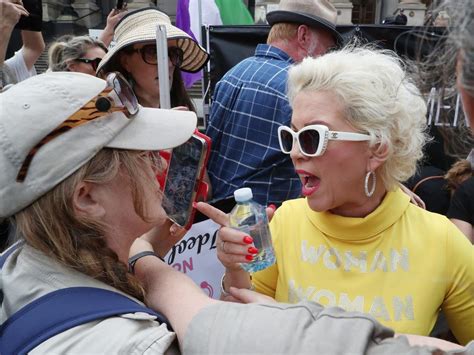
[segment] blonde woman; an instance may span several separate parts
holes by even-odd
[[[398,332],[425,335],[429,335],[442,308],[454,334],[463,345],[474,338],[474,303],[471,286],[474,282],[473,248],[459,230],[444,216],[428,212],[410,203],[408,197],[397,185],[414,173],[425,142],[426,104],[395,54],[368,49],[348,48],[314,59],[308,58],[290,70],[288,94],[293,111],[291,127],[281,126],[278,131],[281,150],[290,156],[302,183],[302,198],[286,202],[276,212],[270,224],[277,262],[267,269],[253,274],[252,282],[256,290],[283,302],[315,301],[327,306],[335,306],[367,313]],[[217,246],[218,257],[226,268],[223,284],[224,293],[232,286],[250,288],[250,276],[237,264],[248,262],[250,247],[242,233],[225,227],[220,230]]]
[[[107,48],[101,41],[95,40],[88,36],[74,36],[66,35],[61,37],[56,41],[52,43],[48,50],[49,64],[49,71],[66,71],[79,72],[95,76],[99,64],[107,52]]]

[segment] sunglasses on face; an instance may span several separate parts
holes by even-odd
[[[101,62],[102,58],[96,58],[92,59],[84,58],[79,58],[75,61],[82,62],[88,64],[90,64],[94,71],[96,71],[100,62]]]
[[[149,44],[151,45],[146,45],[140,48],[134,48],[132,52],[139,52],[144,62],[151,65],[157,65],[157,48],[155,44]],[[168,47],[168,57],[171,62],[176,68],[180,68],[183,62],[184,54],[183,50],[181,48],[173,46],[174,47]]]
[[[286,126],[280,126],[278,129],[278,137],[281,151],[286,154],[290,154],[294,143],[296,141],[302,154],[308,157],[314,157],[323,155],[326,149],[329,140],[352,141],[366,141],[370,140],[370,135],[365,134],[350,132],[330,131],[328,127],[324,125],[310,125],[305,127],[297,132]]]
[[[74,128],[82,125],[99,118],[107,116],[114,112],[123,112],[129,119],[139,111],[138,101],[129,84],[120,73],[112,72],[107,77],[107,87],[99,94],[70,116],[62,123],[40,141],[30,150],[22,164],[16,178],[17,182],[23,182],[27,175],[31,163],[35,155],[41,147],[62,134]]]

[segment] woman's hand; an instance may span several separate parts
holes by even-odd
[[[217,235],[216,248],[217,246],[217,257],[226,269],[225,273],[222,280],[222,285],[223,291],[220,299],[229,301],[244,302],[239,295],[239,291],[234,295],[225,295],[227,290],[232,286],[248,290],[251,286],[250,274],[243,270],[240,265],[242,263],[249,263],[258,252],[253,243],[253,239],[248,235],[242,232],[229,227],[229,216],[223,212],[204,202],[200,202],[195,205],[196,209],[211,219],[216,223],[221,225]],[[271,219],[275,208],[274,206],[267,208],[268,219]]]
[[[247,263],[253,260],[253,255],[258,254],[258,250],[254,247],[252,238],[243,232],[233,229],[229,227],[229,216],[218,209],[204,202],[198,202],[196,205],[196,209],[211,219],[216,223],[221,225],[217,235],[216,248],[217,246],[217,256],[220,261],[228,272],[241,270],[240,263]]]
[[[459,350],[463,349],[463,346],[451,342],[436,338],[432,337],[418,335],[410,334],[400,334],[396,333],[395,337],[401,336],[405,336],[408,340],[409,344],[412,346],[429,346],[437,348],[444,351]]]
[[[147,251],[154,251],[153,247],[149,242],[142,238],[137,238],[133,243],[130,249],[129,254],[129,258],[142,252]]]
[[[106,25],[99,38],[105,45],[107,47],[109,46],[113,39],[115,26],[120,20],[127,12],[127,5],[125,2],[122,9],[115,9],[117,8],[112,9],[107,17]]]
[[[155,226],[149,231],[140,237],[142,239],[146,241],[150,244],[157,255],[163,257],[170,251],[173,246],[183,238],[187,231],[170,220],[167,217],[166,220],[163,224]]]
[[[252,261],[254,256],[258,253],[258,249],[254,247],[252,237],[240,231],[227,227],[221,227],[218,232],[216,244],[217,248],[217,257],[223,265],[228,271],[241,270],[240,263],[248,263]]]
[[[1,26],[6,28],[13,29],[18,22],[22,16],[29,16],[29,12],[25,9],[21,0],[5,0],[0,2],[0,12],[2,21]],[[8,39],[5,40],[8,42]]]
[[[254,256],[260,251],[254,246],[252,237],[245,233],[229,227],[229,216],[218,209],[206,203],[200,202],[196,204],[195,208],[211,219],[216,223],[222,225],[218,232],[216,244],[217,250],[217,257],[226,269],[228,271],[237,271],[241,270],[240,263],[248,263],[252,261]],[[272,205],[266,209],[269,220],[273,217],[275,207]]]

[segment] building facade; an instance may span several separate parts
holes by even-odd
[[[349,24],[379,24],[386,18],[395,15],[399,10],[403,9],[408,21],[406,25],[423,25],[426,11],[432,0],[331,0],[334,4],[338,11],[338,24],[344,25]],[[78,26],[88,28],[101,28],[109,11],[115,6],[116,0],[43,0],[43,21],[62,24],[73,23]],[[278,7],[279,0],[243,0],[254,12],[256,23],[265,23],[265,13]],[[177,0],[134,0],[129,2],[128,7],[132,9],[144,7],[155,4],[173,19],[176,13],[176,6]]]

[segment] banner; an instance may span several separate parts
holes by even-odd
[[[209,220],[205,220],[194,224],[181,241],[177,243],[165,257],[165,261],[175,269],[184,273],[192,279],[209,297],[218,299],[220,295],[220,281],[225,269],[217,258],[216,249],[217,232],[220,226]]]

